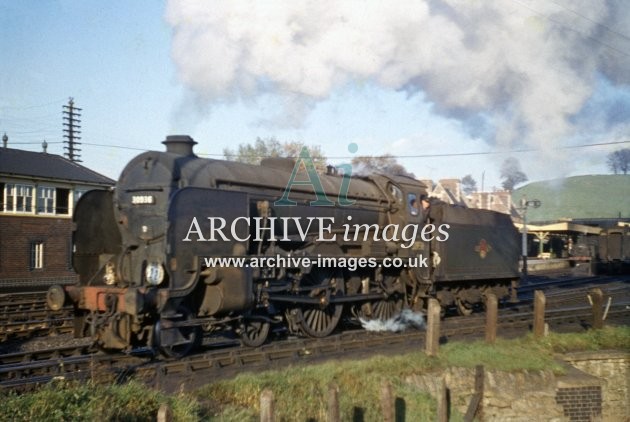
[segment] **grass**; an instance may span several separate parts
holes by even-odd
[[[499,339],[493,346],[480,341],[470,343],[456,342],[443,345],[437,358],[429,358],[422,351],[396,356],[378,356],[359,361],[346,360],[302,367],[301,366],[255,374],[245,373],[233,379],[210,384],[198,391],[196,396],[201,400],[210,400],[212,411],[207,415],[208,419],[224,421],[254,420],[258,417],[260,393],[265,389],[273,390],[276,410],[279,420],[325,420],[327,390],[330,384],[334,383],[339,386],[342,420],[351,420],[360,411],[366,420],[380,420],[380,387],[383,382],[391,382],[394,395],[405,402],[405,414],[409,420],[434,420],[436,404],[432,398],[413,389],[404,382],[407,376],[449,367],[473,367],[484,364],[485,368],[511,372],[522,371],[550,370],[559,376],[565,369],[555,358],[553,354],[583,350],[621,349],[630,350],[630,327],[607,327],[602,330],[576,334],[553,334],[543,339],[535,339],[530,335],[520,339],[508,340]]]
[[[14,393],[9,394],[0,398],[0,421],[154,421],[161,404],[168,404],[172,410],[175,421],[196,421],[200,412],[200,405],[193,397],[183,395],[172,397],[147,388],[143,385],[133,381],[123,385],[95,385],[91,383],[79,383],[60,380],[52,382],[32,393],[18,395]]]
[[[511,372],[529,370],[550,370],[557,374],[562,374],[563,368],[554,358],[554,354],[575,351],[611,349],[630,350],[630,327],[626,326],[574,334],[552,334],[542,339],[535,339],[531,336],[510,340],[499,339],[493,346],[480,341],[470,343],[454,342],[441,346],[439,357],[429,358],[421,351],[395,356],[379,356],[358,360],[346,359],[314,365],[289,367],[281,370],[242,374],[233,379],[213,382],[195,392],[170,397],[134,382],[124,385],[99,385],[56,382],[29,394],[10,394],[0,398],[0,421],[41,421],[71,420],[84,421],[154,421],[160,405],[166,403],[171,407],[175,421],[209,420],[224,421],[254,421],[259,419],[259,396],[264,389],[272,389],[274,396],[277,420],[326,420],[327,397],[330,386],[335,384],[339,389],[339,398],[342,420],[362,419],[368,421],[381,419],[380,390],[383,383],[390,382],[397,406],[397,415],[404,413],[407,420],[435,420],[436,403],[429,395],[418,391],[404,381],[408,375],[425,373],[449,367],[472,367],[482,364],[487,368]],[[452,415],[454,420],[460,420],[462,415]]]
[[[362,414],[365,420],[377,420],[380,413],[380,387],[386,381],[392,385],[394,396],[404,399],[406,413],[431,415],[435,413],[433,400],[427,395],[413,391],[402,382],[399,376],[402,372],[413,373],[412,369],[401,371],[400,358],[375,357],[367,360],[333,362],[317,365],[295,367],[277,371],[269,371],[257,374],[247,373],[239,376],[233,380],[217,382],[207,386],[198,392],[198,397],[212,399],[218,409],[217,420],[243,420],[241,415],[234,419],[230,416],[235,409],[251,409],[248,419],[255,419],[258,413],[260,393],[265,389],[273,390],[277,414],[280,420],[325,420],[328,391],[331,384],[338,385],[342,420],[352,420],[355,415]],[[228,403],[228,414],[224,413],[222,407]]]
[[[539,341],[542,345],[556,353],[564,353],[576,351],[594,351],[606,349],[613,349],[630,350],[630,326],[623,326],[619,327],[606,327],[601,330],[591,330],[581,333],[569,333],[563,334],[553,333]]]

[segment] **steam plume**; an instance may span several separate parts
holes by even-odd
[[[614,86],[630,84],[630,38],[625,32],[630,26],[630,9],[620,0],[594,4],[588,0],[576,1],[519,0],[505,1],[424,0],[403,2],[371,1],[232,1],[169,0],[165,19],[173,28],[172,54],[181,80],[203,102],[209,103],[256,97],[269,93],[282,96],[290,106],[286,110],[303,110],[303,113],[286,114],[297,124],[312,105],[329,97],[333,91],[350,83],[367,83],[394,90],[403,90],[411,94],[423,91],[439,113],[462,120],[473,133],[490,133],[486,138],[504,146],[518,139],[530,146],[545,147],[586,127],[574,119],[592,96],[598,79],[603,79]],[[630,101],[626,98],[622,106],[628,108]]]
[[[423,329],[425,326],[423,315],[420,313],[415,313],[408,309],[404,309],[401,313],[385,321],[377,320],[368,320],[361,318],[359,319],[363,328],[368,331],[380,332],[385,331],[398,332],[403,331],[409,328]]]

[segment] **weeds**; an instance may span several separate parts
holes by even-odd
[[[135,381],[122,385],[97,385],[86,383],[55,381],[32,393],[24,394],[13,393],[0,397],[0,421],[94,421],[154,421],[161,404],[169,404],[175,421],[214,420],[219,421],[258,421],[260,392],[270,388],[274,394],[277,420],[325,420],[328,391],[333,384],[339,388],[339,400],[342,420],[380,420],[380,388],[385,381],[391,384],[396,401],[397,415],[403,414],[409,420],[435,420],[436,403],[429,395],[419,392],[404,381],[407,375],[426,373],[446,367],[473,367],[482,363],[486,368],[505,371],[552,370],[557,374],[562,373],[562,367],[554,358],[554,354],[584,350],[618,349],[630,350],[630,327],[622,326],[571,334],[552,334],[542,339],[535,339],[530,335],[519,339],[507,340],[499,339],[493,346],[480,341],[468,343],[455,342],[444,345],[438,357],[428,357],[421,351],[395,356],[377,356],[367,359],[353,360],[351,355],[341,360],[315,365],[289,367],[281,370],[242,374],[233,379],[211,383],[192,394],[166,395],[147,388]]]

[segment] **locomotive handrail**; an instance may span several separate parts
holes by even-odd
[[[262,183],[258,183],[247,181],[238,181],[236,184],[234,181],[222,179],[215,179],[215,185],[217,189],[221,189],[223,187],[247,187],[262,188],[279,192],[285,189],[284,188],[280,189],[276,186]],[[381,203],[382,202],[381,198],[370,196],[361,196],[348,193],[347,198],[366,200],[373,202]],[[291,188],[291,193],[313,194],[312,190],[301,188],[297,186]],[[322,193],[335,197],[339,194],[329,190]],[[335,207],[342,207],[335,202]]]
[[[138,192],[147,191],[154,191],[161,192],[165,189],[161,186],[158,186],[153,185],[149,186],[142,186],[135,188],[129,188],[125,189],[125,192],[128,193]]]

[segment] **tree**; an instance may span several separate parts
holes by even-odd
[[[519,161],[515,158],[511,157],[506,158],[501,167],[500,177],[503,179],[502,186],[506,191],[512,191],[515,185],[527,181],[528,177],[521,170]]]
[[[607,159],[607,164],[610,170],[611,170],[616,174],[620,173],[627,174],[630,169],[630,149],[626,148],[624,149],[618,150],[608,154]]]
[[[263,158],[270,157],[281,157],[283,152],[281,143],[274,138],[263,139],[258,137],[254,144],[240,144],[235,153],[232,149],[225,148],[223,152],[225,159],[231,161],[235,161],[250,164],[259,164]]]
[[[366,156],[356,157],[352,159],[353,174],[359,174],[382,173],[393,175],[401,175],[411,177],[415,177],[413,173],[408,172],[403,165],[397,162],[396,158],[388,154],[380,156]]]
[[[236,152],[227,148],[223,149],[223,154],[226,160],[258,165],[265,158],[276,157],[297,158],[305,144],[297,141],[287,142],[282,143],[273,137],[264,139],[258,137],[254,144],[240,144]],[[326,157],[323,156],[320,146],[308,146],[310,156],[316,168],[320,172],[324,172],[326,165]]]
[[[468,174],[461,179],[461,183],[463,192],[467,195],[469,195],[476,191],[477,191],[477,183],[475,179],[469,174]]]

